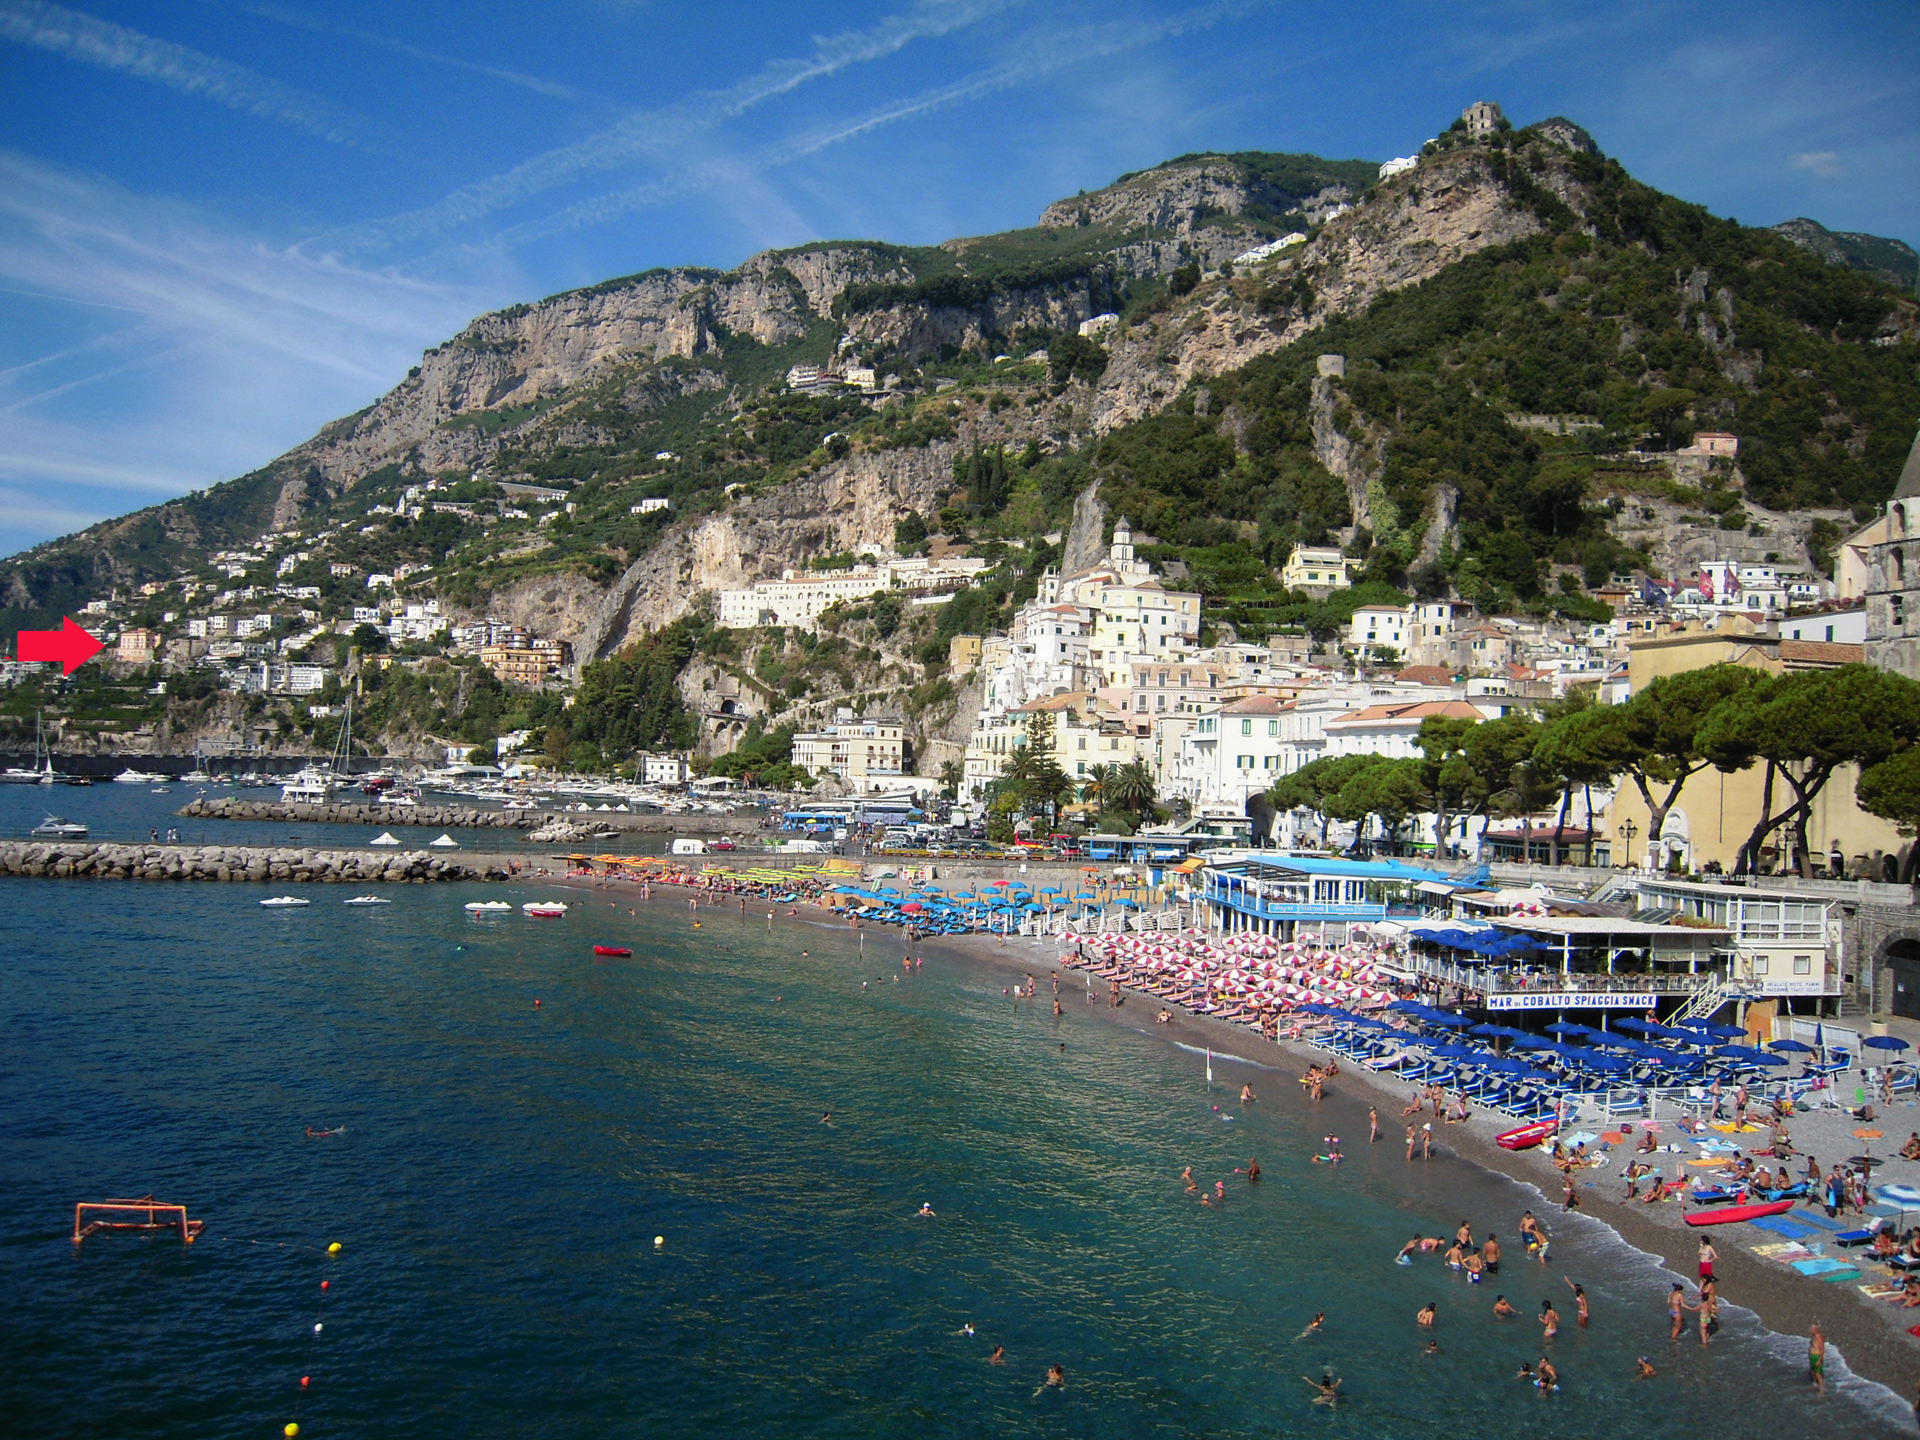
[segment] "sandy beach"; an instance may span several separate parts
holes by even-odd
[[[1816,1320],[1849,1369],[1911,1401],[1920,1385],[1920,1342],[1905,1331],[1912,1315],[1889,1302],[1868,1300],[1855,1287],[1885,1273],[1854,1250],[1863,1275],[1856,1283],[1824,1283],[1762,1258],[1748,1248],[1778,1239],[1748,1224],[1729,1224],[1704,1232],[1684,1224],[1684,1202],[1624,1203],[1627,1146],[1618,1146],[1603,1165],[1580,1172],[1580,1213],[1609,1227],[1632,1247],[1658,1258],[1694,1294],[1698,1237],[1710,1233],[1720,1257],[1717,1267],[1722,1304],[1749,1310],[1776,1334],[1805,1337]],[[1305,1040],[1268,1040],[1244,1025],[1189,1013],[1145,992],[1126,990],[1127,1003],[1115,1010],[1104,1003],[1105,981],[1096,981],[1104,1001],[1088,1008],[1104,1021],[1217,1052],[1224,1069],[1236,1054],[1292,1077],[1330,1054]],[[1417,1169],[1466,1163],[1505,1175],[1540,1191],[1536,1209],[1551,1231],[1560,1216],[1561,1181],[1546,1150],[1507,1151],[1493,1141],[1516,1122],[1499,1112],[1476,1109],[1465,1123],[1436,1123],[1432,1162],[1413,1161]],[[887,927],[865,926],[866,946],[891,961],[895,950],[997,969],[1019,977],[1074,973],[1061,963],[1063,948],[1056,940],[975,935],[922,938],[910,946],[904,933]],[[1350,1147],[1364,1142],[1368,1106],[1379,1111],[1383,1146],[1400,1145],[1412,1086],[1346,1062],[1318,1105]],[[1873,1123],[1887,1138],[1869,1143],[1850,1135],[1859,1123],[1838,1111],[1796,1115],[1792,1123],[1796,1146],[1827,1164],[1875,1144],[1877,1153],[1893,1156],[1909,1131],[1920,1127],[1920,1107],[1910,1101],[1897,1104]],[[746,914],[751,921],[773,908],[776,923],[847,932],[846,922],[815,901],[778,906],[748,897]],[[634,882],[550,876],[546,882],[571,890],[630,896],[640,889]],[[1920,1183],[1920,1163],[1891,1159],[1875,1181]],[[1275,1105],[1309,1106],[1290,1081],[1269,1086]],[[701,907],[718,918],[740,915],[738,896],[718,896]],[[659,884],[652,905],[684,903],[683,886]],[[1767,1143],[1765,1129],[1731,1137],[1748,1150]],[[1662,1151],[1650,1157],[1672,1176],[1680,1156]],[[1170,1023],[1155,1022],[1162,1008],[1172,1009]],[[1652,1316],[1649,1329],[1664,1326],[1664,1316]]]

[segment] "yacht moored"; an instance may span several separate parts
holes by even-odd
[[[89,833],[89,827],[82,823],[69,821],[48,813],[43,821],[30,832],[31,837],[36,839],[75,840],[86,839]]]

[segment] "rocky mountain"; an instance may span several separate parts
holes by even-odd
[[[1042,537],[1124,508],[1208,594],[1210,609],[1242,629],[1301,622],[1274,573],[1292,543],[1333,539],[1363,554],[1379,583],[1460,594],[1486,607],[1568,605],[1620,568],[1679,569],[1703,546],[1804,560],[1890,486],[1920,407],[1914,301],[1875,266],[1827,264],[1803,245],[1872,257],[1863,237],[1745,229],[1636,183],[1574,123],[1556,118],[1522,130],[1446,131],[1412,167],[1381,181],[1375,163],[1268,154],[1190,155],[1046,207],[1034,228],[922,247],[834,241],[756,255],[733,270],[655,270],[488,315],[433,351],[390,393],[249,476],[34,549],[0,567],[8,625],[36,624],[113,590],[176,608],[183,588],[306,578],[337,608],[366,572],[410,570],[401,588],[568,639],[591,658],[703,609],[703,594],[817,560],[903,544],[969,544],[996,562],[990,603],[1009,606],[1058,550]],[[857,645],[835,684],[863,694],[931,684],[949,618],[920,617]],[[786,383],[791,366],[870,368],[874,390]],[[1709,464],[1681,453],[1701,428],[1740,435],[1737,464]],[[786,703],[825,703],[842,692],[783,676]],[[402,516],[401,491],[432,478],[451,487]],[[279,531],[278,566],[256,541]]]
[[[1864,271],[1903,289],[1912,290],[1920,285],[1920,254],[1904,241],[1857,232],[1833,232],[1811,218],[1799,217],[1775,224],[1772,229],[1830,263]]]

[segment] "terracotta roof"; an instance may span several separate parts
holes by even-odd
[[[1408,702],[1375,705],[1330,718],[1325,723],[1326,728],[1340,726],[1397,721],[1410,721],[1417,723],[1431,716],[1480,720],[1485,718],[1475,706],[1459,700]]]
[[[1269,695],[1252,695],[1222,707],[1221,714],[1226,715],[1275,715],[1284,707],[1276,697]]]
[[[1864,646],[1858,644],[1784,639],[1779,642],[1779,656],[1782,661],[1800,661],[1805,663],[1839,665],[1865,662]]]
[[[1395,681],[1407,683],[1441,685],[1451,684],[1455,677],[1454,672],[1447,667],[1432,665],[1418,665],[1404,668],[1395,675]]]

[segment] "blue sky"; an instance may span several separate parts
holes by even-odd
[[[542,5],[183,0],[164,6],[0,0],[0,554],[250,469],[380,395],[427,349],[485,310],[662,264],[732,265],[760,248],[832,236],[920,243],[1031,224],[1047,201],[1190,150],[1270,149],[1381,159],[1409,152],[1475,98],[1495,98],[1519,124],[1559,112],[1581,122],[1640,178],[1752,224],[1808,214],[1831,226],[1920,240],[1920,11],[1912,4],[1267,3],[1256,0],[925,0],[827,5],[547,0]]]

